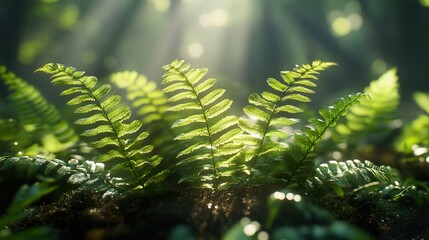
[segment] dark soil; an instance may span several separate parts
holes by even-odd
[[[102,199],[101,194],[91,191],[76,190],[65,193],[55,202],[41,205],[28,217],[11,227],[17,230],[39,225],[49,225],[59,231],[61,239],[139,239],[150,236],[150,239],[166,239],[173,228],[181,225],[189,226],[193,233],[203,239],[220,239],[227,229],[244,217],[261,218],[266,210],[266,198],[272,191],[261,189],[245,189],[240,190],[220,191],[214,192],[207,189],[197,189],[180,192],[176,191],[154,196],[147,196],[140,194],[135,194],[116,199]]]
[[[244,217],[264,222],[268,211],[266,198],[274,191],[267,189],[255,189],[246,188],[241,189],[218,191],[214,192],[207,189],[197,189],[182,191],[174,191],[167,193],[153,196],[149,196],[137,193],[114,199],[103,199],[99,193],[91,191],[75,190],[65,193],[54,202],[41,205],[26,218],[12,227],[15,231],[33,226],[48,225],[58,231],[61,239],[86,239],[90,240],[107,239],[167,239],[173,228],[180,226],[187,226],[198,239],[220,239],[230,227]],[[314,201],[320,206],[330,211],[337,218],[359,227],[379,239],[399,240],[414,239],[429,239],[429,204],[420,206],[412,202],[406,202],[400,203],[366,197],[349,196],[344,198],[340,198],[333,196],[325,196]]]

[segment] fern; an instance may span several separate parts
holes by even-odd
[[[154,151],[163,156],[163,160],[170,159],[174,159],[179,151],[177,146],[173,143],[173,140],[176,135],[171,129],[170,127],[173,121],[172,116],[166,111],[169,106],[167,98],[162,91],[157,89],[156,83],[147,79],[144,75],[139,74],[135,71],[123,71],[112,74],[110,77],[110,81],[117,87],[126,91],[126,96],[129,101],[131,101],[131,105],[137,110],[136,114],[141,117],[140,119],[147,128],[147,130],[150,134],[149,139],[154,145]]]
[[[293,184],[301,184],[307,179],[314,167],[314,162],[312,161],[315,157],[313,153],[315,148],[322,139],[329,128],[335,126],[340,117],[346,114],[349,109],[360,100],[364,96],[368,96],[365,94],[358,93],[335,101],[332,106],[322,108],[319,112],[322,118],[318,119],[314,118],[309,120],[310,126],[304,128],[302,132],[294,135],[294,143],[290,145],[285,157],[281,164],[281,175],[286,186]]]
[[[298,119],[285,117],[284,114],[294,114],[304,111],[290,102],[294,101],[299,102],[309,102],[310,98],[304,95],[315,92],[310,88],[317,86],[315,82],[318,78],[316,76],[319,72],[328,68],[336,64],[331,62],[313,61],[311,65],[307,64],[294,68],[293,71],[287,71],[281,72],[282,82],[270,77],[267,81],[272,90],[271,92],[265,91],[261,95],[254,93],[250,95],[248,100],[250,104],[243,109],[248,118],[243,117],[239,119],[239,126],[246,134],[240,139],[245,146],[245,151],[244,156],[247,161],[251,161],[251,166],[257,166],[257,158],[272,152],[282,152],[286,150],[287,146],[282,140],[288,137],[288,133],[284,131],[284,127],[292,125],[299,121]]]
[[[118,88],[125,89],[127,93],[126,97],[131,101],[133,107],[137,109],[137,115],[142,116],[141,121],[146,125],[153,123],[154,121],[161,120],[165,119],[166,110],[169,107],[167,103],[168,101],[163,92],[157,89],[156,83],[147,79],[144,75],[139,74],[135,71],[123,71],[112,74],[110,77],[110,81],[115,84]]]
[[[403,199],[412,199],[419,204],[429,201],[429,188],[426,183],[421,182],[411,178],[403,180],[397,170],[388,166],[377,166],[369,161],[348,160],[344,162],[330,161],[319,166],[316,170],[314,175],[308,179],[306,185],[307,193],[316,197],[321,194],[326,194],[328,188],[333,189],[338,196],[344,196],[346,191],[351,191],[360,194],[377,194],[381,197],[387,197],[395,201]]]
[[[130,108],[125,106],[118,106],[121,99],[119,95],[108,95],[111,89],[111,85],[105,84],[96,88],[97,78],[92,76],[85,76],[83,72],[77,71],[73,68],[58,64],[47,64],[38,70],[52,75],[52,83],[56,85],[69,86],[66,90],[62,91],[61,95],[76,95],[66,104],[77,107],[74,113],[87,114],[91,115],[77,120],[76,124],[83,125],[89,127],[81,135],[88,137],[93,137],[98,139],[92,142],[93,147],[100,149],[110,147],[109,151],[98,158],[98,161],[105,162],[108,166],[108,171],[115,176],[125,176],[131,187],[144,187],[145,177],[160,161],[159,156],[148,156],[153,147],[151,145],[141,146],[142,142],[147,138],[148,132],[139,132],[142,125],[141,121],[135,120],[130,123],[124,122],[130,119],[131,113]]]
[[[64,182],[71,186],[86,189],[93,189],[100,192],[104,192],[105,196],[110,195],[115,195],[121,192],[120,187],[121,187],[119,179],[112,178],[104,169],[104,164],[91,161],[80,161],[73,159],[67,162],[57,159],[49,160],[40,156],[31,157],[25,156],[19,157],[0,157],[0,173],[7,174],[17,174],[26,178],[33,179],[42,176],[43,178],[52,177],[59,183]]]
[[[240,151],[241,146],[231,139],[242,131],[237,128],[228,129],[237,124],[237,118],[234,116],[223,116],[232,104],[232,100],[228,99],[220,100],[225,91],[224,89],[211,89],[217,80],[213,78],[202,80],[208,70],[206,69],[191,69],[190,64],[184,64],[184,61],[175,60],[170,64],[163,67],[166,72],[162,83],[166,85],[164,92],[173,94],[169,99],[169,101],[177,104],[169,108],[169,111],[188,112],[189,116],[178,120],[172,124],[172,128],[177,128],[192,127],[192,131],[184,131],[175,138],[176,140],[185,141],[190,144],[177,155],[181,159],[177,166],[184,171],[184,175],[180,181],[188,181],[196,183],[202,183],[206,188],[218,187],[218,178],[231,176],[232,166],[230,161],[228,161],[228,157],[236,154]]]
[[[395,142],[395,146],[398,151],[404,153],[408,154],[413,153],[417,158],[413,159],[417,159],[421,157],[422,153],[428,153],[427,149],[429,146],[429,94],[424,92],[416,92],[413,96],[414,100],[417,104],[424,112],[411,122],[404,126],[402,130],[401,134]],[[423,152],[421,151],[426,148]],[[417,151],[415,150],[420,149]]]
[[[11,106],[17,113],[20,123],[27,132],[35,136],[42,145],[48,152],[55,153],[65,150],[73,146],[78,142],[79,138],[75,133],[73,128],[71,128],[67,122],[62,119],[60,114],[54,105],[48,103],[48,102],[35,87],[21,79],[11,72],[7,72],[5,67],[0,67],[0,77],[4,82],[7,87],[9,92],[8,99],[11,104]],[[20,151],[24,154],[29,154],[30,151],[22,150]]]
[[[339,196],[344,196],[344,189],[354,189],[372,183],[388,185],[397,185],[401,179],[397,170],[387,166],[377,166],[369,161],[362,162],[358,160],[348,160],[344,162],[330,161],[327,163],[322,164],[316,169],[315,174],[307,180],[306,187],[311,191],[325,189],[329,187],[335,190]]]
[[[368,138],[372,135],[380,135],[390,132],[395,127],[394,122],[397,118],[397,110],[400,98],[398,78],[396,74],[396,69],[393,68],[386,72],[378,79],[371,82],[369,86],[365,88],[364,92],[370,96],[370,99],[363,99],[357,104],[352,107],[349,114],[345,118],[346,122],[338,125],[336,128],[337,132],[342,135],[341,139],[343,143],[346,138],[348,142],[356,142],[364,138]]]

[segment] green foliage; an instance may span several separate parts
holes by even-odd
[[[224,89],[212,89],[217,79],[211,78],[203,80],[208,70],[206,69],[192,69],[190,65],[176,59],[170,64],[163,67],[166,72],[162,83],[165,85],[164,92],[173,94],[169,99],[169,101],[176,104],[168,109],[169,111],[188,112],[188,116],[180,119],[173,123],[172,128],[177,128],[192,127],[191,131],[184,131],[174,139],[184,141],[189,145],[176,156],[180,159],[177,165],[183,172],[183,178],[179,181],[188,181],[196,184],[201,183],[207,187],[218,187],[218,177],[229,177],[233,168],[228,158],[240,152],[241,145],[233,141],[233,137],[242,132],[237,128],[232,128],[237,122],[237,117],[230,115],[225,116],[225,112],[230,108],[233,100],[227,99],[220,100],[225,91]]]
[[[77,71],[73,68],[58,64],[47,64],[38,70],[52,75],[52,84],[69,87],[60,94],[62,95],[76,95],[66,104],[76,107],[74,113],[86,114],[86,117],[78,119],[75,123],[89,128],[80,135],[96,138],[92,143],[92,146],[97,149],[110,149],[107,153],[101,155],[97,160],[109,164],[107,171],[116,177],[126,177],[130,187],[141,187],[146,183],[144,177],[158,164],[160,160],[158,156],[148,156],[153,147],[150,145],[142,146],[143,141],[147,138],[148,133],[140,130],[142,125],[142,121],[134,120],[129,123],[124,122],[130,119],[131,111],[129,107],[125,106],[118,106],[121,98],[119,95],[114,95],[108,96],[112,86],[106,84],[96,87],[97,83],[97,78],[92,76],[85,76],[83,72]]]
[[[53,104],[49,103],[36,88],[18,77],[13,72],[7,72],[5,67],[0,67],[0,77],[7,87],[9,92],[8,99],[18,116],[19,121],[17,123],[20,125],[16,131],[24,131],[29,135],[34,136],[35,144],[39,143],[43,147],[39,147],[34,145],[25,149],[19,149],[20,155],[33,155],[43,153],[57,153],[61,151],[66,150],[73,146],[78,142],[79,138],[74,131],[65,120],[63,120],[60,114]],[[18,145],[22,145],[17,137],[13,140]],[[1,125],[11,123],[10,121],[1,122]],[[30,138],[26,136],[27,141]]]
[[[429,147],[429,94],[422,92],[416,92],[413,97],[418,106],[425,112],[420,115],[410,123],[405,126],[402,131],[401,134],[396,141],[395,144],[396,149],[400,152],[409,154],[414,152],[415,158],[413,159],[418,159],[422,155],[427,153],[427,147]]]
[[[166,117],[166,111],[168,107],[169,107],[167,103],[168,101],[163,92],[158,89],[156,83],[147,79],[144,75],[142,75],[135,71],[123,71],[114,73],[110,77],[110,81],[115,84],[116,87],[126,90],[126,95],[127,99],[131,101],[132,106],[137,109],[136,114],[142,117],[141,120],[143,123],[149,125],[155,121],[160,120],[164,120]]]
[[[125,90],[126,98],[130,101],[133,108],[136,109],[136,115],[140,116],[140,119],[149,133],[148,141],[150,141],[154,147],[154,152],[162,156],[164,160],[170,159],[174,159],[180,150],[180,148],[172,141],[176,135],[170,127],[174,120],[167,110],[169,106],[167,98],[162,91],[158,89],[156,83],[148,80],[145,76],[140,74],[135,71],[122,71],[114,73],[110,77],[110,81],[117,87]]]
[[[363,138],[368,138],[372,135],[382,135],[390,132],[396,127],[393,123],[397,118],[397,107],[398,109],[400,99],[398,78],[396,74],[396,69],[393,68],[384,73],[380,78],[371,82],[369,86],[365,88],[364,93],[368,94],[371,98],[362,99],[359,104],[354,105],[350,110],[350,113],[344,118],[346,119],[345,123],[338,124],[336,130],[340,136],[335,136],[341,138],[340,142],[345,143],[355,144]]]
[[[25,156],[19,157],[0,157],[0,173],[6,174],[9,172],[14,172],[26,178],[44,178],[49,177],[53,178],[58,182],[66,182],[68,185],[78,187],[84,189],[93,189],[100,192],[104,192],[106,196],[109,195],[114,195],[120,192],[121,182],[117,179],[110,177],[108,173],[104,169],[104,164],[91,161],[80,161],[76,159],[72,159],[67,162],[57,159],[49,160],[40,156],[31,157]]]
[[[12,224],[25,217],[24,210],[41,198],[46,195],[55,190],[56,186],[51,186],[51,184],[47,181],[41,183],[37,182],[30,186],[26,185],[22,186],[15,195],[12,202],[9,207],[8,207],[4,216],[0,217],[0,238],[5,240],[22,239],[53,239],[54,237],[53,231],[47,226],[35,227],[28,229],[23,230],[16,232],[12,232],[6,227]]]
[[[281,168],[277,168],[277,170],[281,169],[280,173],[283,177],[284,184],[287,185],[298,183],[299,184],[303,183],[314,170],[314,150],[321,141],[322,141],[325,134],[330,127],[334,127],[342,115],[345,115],[350,108],[355,104],[359,102],[362,98],[368,96],[365,94],[358,93],[356,94],[347,96],[347,97],[336,100],[332,106],[322,108],[319,113],[322,118],[314,118],[309,120],[311,126],[304,127],[301,133],[294,135],[294,141],[290,146],[283,161],[281,163]]]
[[[411,178],[404,180],[401,177],[399,171],[388,166],[377,166],[369,161],[348,160],[344,162],[331,161],[321,164],[316,170],[314,175],[307,180],[306,187],[308,194],[314,197],[318,197],[322,194],[326,194],[331,189],[335,191],[338,196],[344,197],[346,193],[363,194],[378,194],[380,198],[386,197],[395,201],[403,199],[411,199],[420,204],[429,200],[429,187],[424,183]]]
[[[331,161],[321,164],[316,170],[314,175],[308,179],[306,185],[310,192],[317,191],[322,192],[327,190],[327,188],[332,188],[340,196],[344,196],[344,189],[352,190],[371,183],[387,185],[398,185],[400,178],[398,171],[388,166],[377,166],[368,161],[362,162],[358,160],[348,160],[344,162]],[[324,188],[323,191],[319,188]]]
[[[250,167],[258,167],[257,159],[267,154],[274,152],[283,152],[288,148],[284,141],[290,134],[285,131],[284,128],[292,125],[300,120],[294,118],[286,117],[285,114],[295,114],[303,111],[301,108],[296,106],[296,103],[305,102],[309,102],[310,98],[305,95],[315,92],[311,89],[316,86],[315,81],[319,79],[315,76],[320,72],[336,64],[330,62],[314,61],[310,64],[295,67],[292,71],[285,71],[281,72],[282,82],[273,78],[269,78],[267,82],[272,91],[271,92],[265,91],[261,94],[253,93],[248,98],[250,104],[243,109],[248,118],[243,117],[239,119],[239,126],[245,133],[238,141],[242,142],[245,147],[243,150],[243,155],[246,161],[250,161]]]

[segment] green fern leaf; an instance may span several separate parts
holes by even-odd
[[[391,123],[397,118],[397,110],[400,98],[398,78],[396,74],[396,69],[390,69],[378,79],[371,82],[364,92],[370,96],[370,98],[361,100],[359,104],[354,105],[345,119],[345,123],[339,124],[336,128],[337,132],[344,137],[338,136],[341,140],[347,139],[349,141],[358,141],[365,137],[376,134],[381,134],[390,132],[395,125]]]
[[[181,159],[177,166],[183,173],[182,181],[192,181],[203,186],[218,187],[218,181],[221,174],[219,166],[226,162],[229,156],[237,154],[242,146],[232,141],[236,135],[242,131],[229,131],[233,126],[237,124],[237,118],[233,116],[224,116],[225,112],[231,107],[232,101],[228,99],[221,99],[225,91],[224,89],[212,89],[216,81],[215,79],[211,78],[203,80],[208,70],[206,69],[192,69],[190,65],[178,60],[176,60],[162,68],[167,72],[163,75],[164,92],[172,94],[168,101],[177,103],[168,110],[174,111],[191,113],[190,115],[180,119],[172,124],[172,128],[181,128],[187,126],[191,127],[195,130],[182,132],[175,139],[189,142],[189,146],[182,150],[177,156]]]
[[[328,188],[334,189],[339,196],[343,196],[345,189],[353,190],[365,185],[372,183],[387,185],[397,185],[401,180],[397,170],[387,166],[377,166],[368,161],[362,162],[358,160],[348,160],[344,162],[330,161],[327,163],[322,164],[315,170],[315,174],[307,180],[306,187],[309,192],[316,191],[318,192],[323,191]]]
[[[146,148],[142,144],[142,140],[148,135],[143,133],[133,140],[133,136],[140,131],[142,123],[137,120],[127,123],[131,116],[131,111],[129,107],[123,106],[118,106],[120,99],[118,95],[108,96],[112,86],[105,84],[97,88],[97,78],[92,76],[87,76],[71,67],[66,67],[60,64],[48,64],[37,70],[46,73],[51,74],[52,83],[72,87],[63,91],[60,95],[75,95],[67,104],[76,107],[75,113],[83,113],[87,116],[77,120],[76,123],[88,127],[82,134],[94,138],[92,146],[100,149],[108,147],[112,149],[106,154],[102,154],[98,160],[105,162],[110,166],[116,166],[106,169],[114,176],[125,176],[129,181],[139,185],[144,186],[144,177],[150,173],[151,169],[146,167],[142,168],[134,163],[139,162],[147,162],[147,165],[155,167],[155,163],[151,163],[147,154]],[[128,175],[121,175],[124,171]]]
[[[422,92],[416,92],[413,96],[414,100],[421,109],[425,111],[425,113],[419,115],[412,121],[404,126],[399,137],[396,140],[394,144],[397,151],[408,154],[414,155],[408,159],[408,161],[425,160],[427,153],[427,149],[429,146],[429,110],[428,106],[429,102],[429,94]],[[426,149],[423,153],[415,150],[418,149]]]
[[[54,105],[48,103],[48,102],[35,87],[29,84],[25,81],[21,79],[11,72],[7,72],[4,66],[0,72],[0,79],[2,79],[9,91],[8,99],[11,104],[11,106],[17,113],[19,121],[30,135],[34,135],[41,144],[43,148],[52,153],[58,153],[67,150],[73,146],[75,146],[79,139],[78,135],[74,131],[65,120],[63,120],[60,114]],[[27,154],[30,152],[21,148],[21,154]]]
[[[358,103],[366,94],[357,93],[357,94],[348,96],[335,101],[333,105],[328,107],[322,108],[318,113],[323,117],[319,119],[314,118],[309,120],[310,126],[304,128],[302,132],[295,135],[294,138],[294,143],[290,145],[290,147],[282,163],[284,169],[282,174],[286,173],[285,184],[289,185],[293,183],[303,183],[308,177],[313,169],[314,164],[312,160],[314,159],[313,152],[315,148],[323,138],[328,129],[329,128],[335,126],[341,116],[345,115],[347,112],[353,105]]]
[[[178,111],[183,108],[190,109],[198,109],[198,106],[192,106],[192,104],[181,106],[177,105],[171,108],[167,98],[161,90],[157,89],[157,83],[150,81],[145,76],[135,71],[122,71],[112,74],[110,77],[110,81],[117,87],[124,90],[126,94],[126,99],[131,102],[132,107],[136,109],[136,113],[147,130],[150,134],[146,141],[155,144],[154,152],[162,156],[164,160],[174,159],[182,148],[172,142],[176,135],[175,131],[170,128],[171,124],[177,119],[171,112],[167,112],[167,108],[171,111]],[[170,85],[171,88],[186,88],[188,85],[181,83]],[[119,99],[112,99],[111,105],[116,105]],[[164,161],[163,164],[169,166],[169,162]]]
[[[37,156],[34,157],[22,156],[20,157],[0,157],[0,173],[5,174],[16,174],[31,179],[37,179],[41,174],[45,177],[52,177],[59,182],[65,182],[70,185],[85,189],[93,189],[100,192],[104,192],[107,195],[120,194],[119,183],[115,185],[112,178],[104,170],[104,165],[100,163],[96,163],[91,161],[86,161],[80,162],[74,158],[68,162],[57,159],[49,160],[43,157]]]
[[[295,100],[299,102],[307,102],[311,100],[302,94],[307,94],[315,92],[309,88],[317,85],[313,82],[318,79],[315,75],[324,70],[336,64],[329,62],[314,61],[311,65],[307,64],[294,68],[293,71],[287,71],[281,72],[282,82],[273,78],[268,78],[267,82],[268,86],[272,88],[272,92],[265,91],[260,94],[252,93],[249,97],[249,105],[243,109],[248,118],[242,117],[239,121],[239,126],[246,133],[237,139],[245,145],[247,150],[245,154],[247,161],[250,161],[252,167],[258,164],[257,159],[267,154],[274,152],[282,152],[286,150],[287,145],[280,142],[290,135],[280,130],[281,128],[295,124],[299,120],[283,116],[280,114],[295,114],[303,111],[299,107],[286,103]]]

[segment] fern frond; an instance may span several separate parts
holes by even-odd
[[[149,135],[145,132],[140,132],[142,123],[137,120],[127,123],[131,115],[131,111],[129,107],[119,105],[120,96],[117,95],[109,96],[111,85],[105,84],[97,87],[97,78],[92,76],[85,76],[83,72],[77,71],[73,68],[58,64],[50,63],[37,70],[51,75],[52,84],[70,87],[61,93],[61,95],[75,95],[67,104],[76,107],[75,113],[87,114],[86,116],[77,120],[76,124],[87,126],[88,130],[84,131],[81,135],[95,138],[91,145],[97,148],[102,148],[109,147],[109,151],[101,156],[97,159],[108,164],[108,171],[115,176],[127,176],[129,181],[134,183],[131,186],[144,185],[144,178],[159,162],[158,158],[153,159],[149,157],[147,149],[151,149],[151,147],[142,147],[142,141]]]
[[[2,79],[9,91],[8,99],[12,107],[17,114],[20,123],[28,133],[35,136],[41,144],[48,152],[57,153],[65,150],[73,146],[78,142],[79,138],[78,136],[65,120],[63,120],[60,114],[54,105],[49,103],[36,88],[20,78],[11,72],[7,72],[4,66],[0,72],[0,78]]]
[[[400,152],[408,154],[415,152],[414,149],[423,148],[428,148],[429,146],[429,94],[424,92],[416,92],[413,96],[414,100],[417,104],[425,113],[421,114],[416,118],[412,121],[404,126],[400,135],[395,142],[395,148]],[[414,159],[417,159],[421,157],[418,151]],[[427,153],[427,151],[424,152]]]
[[[184,61],[175,60],[170,64],[163,67],[166,72],[162,83],[167,86],[162,90],[167,93],[172,94],[168,101],[177,104],[168,109],[171,111],[177,111],[189,113],[190,115],[173,123],[172,128],[179,128],[192,127],[193,131],[184,131],[174,139],[187,141],[190,145],[178,154],[181,159],[177,166],[185,173],[181,181],[199,182],[208,187],[218,187],[217,182],[218,178],[226,174],[228,167],[224,170],[220,171],[220,167],[226,161],[228,157],[237,154],[242,147],[231,139],[238,133],[236,129],[231,129],[237,122],[236,116],[225,116],[233,101],[229,99],[222,99],[225,89],[212,89],[216,81],[214,78],[203,80],[208,70],[206,69],[192,69],[190,65],[184,63]]]
[[[345,118],[345,123],[338,124],[336,131],[350,141],[358,141],[372,134],[382,134],[391,131],[394,126],[392,124],[395,119],[397,119],[397,110],[400,98],[398,78],[396,74],[396,69],[391,69],[386,72],[378,79],[371,82],[369,86],[365,88],[364,93],[368,94],[371,98],[367,99],[363,99],[357,104],[352,107],[349,114]]]
[[[314,159],[313,152],[315,148],[323,138],[328,129],[329,128],[334,126],[342,116],[346,114],[349,109],[355,104],[359,102],[366,94],[356,93],[343,98],[336,100],[332,106],[322,108],[319,112],[322,118],[318,119],[314,118],[309,120],[310,126],[304,128],[302,132],[294,135],[294,143],[290,145],[285,158],[282,162],[286,174],[285,181],[286,185],[289,185],[293,183],[303,183],[308,177],[313,169],[314,163],[312,160]]]
[[[155,82],[148,80],[145,76],[140,74],[135,71],[122,71],[113,74],[110,76],[110,80],[117,88],[125,89],[127,94],[126,96],[131,102],[133,107],[137,109],[136,114],[142,117],[141,120],[146,125],[151,123],[157,120],[161,120],[165,118],[166,111],[168,107],[168,103],[167,99],[162,91],[158,90]]]
[[[246,148],[245,156],[247,161],[252,161],[251,164],[255,166],[257,158],[272,152],[281,152],[286,150],[287,146],[281,141],[290,135],[282,130],[285,126],[289,126],[298,122],[298,119],[283,116],[286,114],[295,114],[303,111],[302,109],[294,105],[293,101],[300,102],[309,102],[310,98],[305,94],[315,93],[311,88],[316,86],[317,75],[318,73],[336,64],[331,62],[313,61],[311,65],[307,64],[295,67],[292,71],[285,71],[281,72],[282,82],[271,77],[266,81],[271,88],[271,92],[264,91],[260,94],[252,93],[248,99],[250,104],[243,109],[248,118],[243,117],[239,119],[239,126],[246,134],[242,140]]]
[[[54,179],[59,182],[65,182],[71,186],[86,189],[93,189],[97,191],[105,193],[105,195],[114,195],[120,193],[119,183],[115,187],[115,179],[110,177],[104,169],[104,164],[100,163],[95,163],[91,161],[86,161],[80,162],[74,158],[68,162],[57,159],[49,160],[43,157],[37,156],[33,157],[23,156],[20,157],[0,157],[0,173],[18,175],[30,179],[35,179],[39,176],[55,178]]]
[[[387,185],[397,185],[401,180],[398,171],[388,166],[377,166],[369,161],[348,160],[344,162],[331,161],[321,164],[316,170],[314,175],[307,180],[306,186],[309,191],[319,191],[322,189],[331,188],[335,190],[339,196],[344,196],[344,189],[352,190],[371,183],[375,183]]]
[[[130,101],[132,106],[136,109],[136,115],[138,115],[150,134],[148,139],[154,146],[154,152],[162,156],[164,160],[174,159],[181,148],[172,143],[176,134],[170,127],[174,120],[174,115],[170,114],[167,110],[169,108],[168,99],[161,90],[158,90],[156,83],[148,80],[145,76],[135,71],[122,71],[112,74],[110,77],[110,81],[117,87],[126,91],[126,98]],[[167,165],[171,164],[170,163],[163,162]],[[177,108],[182,106],[174,106]]]

